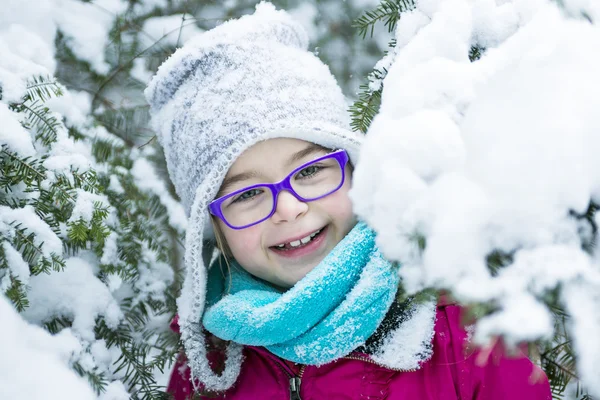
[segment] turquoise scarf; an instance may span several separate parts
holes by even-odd
[[[264,346],[279,357],[302,364],[321,365],[346,355],[362,344],[374,333],[386,314],[395,296],[400,281],[396,268],[382,256],[375,244],[375,234],[366,224],[359,222],[347,236],[318,265],[293,287],[282,293],[267,283],[250,275],[233,261],[226,277],[217,265],[210,268],[208,280],[207,307],[203,319],[204,327],[219,338],[245,345]]]

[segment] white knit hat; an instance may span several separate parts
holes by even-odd
[[[186,275],[181,296],[178,300],[179,323],[192,374],[209,390],[226,390],[236,381],[241,365],[241,346],[232,343],[228,346],[226,370],[219,377],[207,366],[205,342],[201,322],[206,296],[206,271],[203,248],[204,231],[209,224],[208,205],[215,197],[228,170],[241,153],[259,141],[279,137],[302,139],[332,149],[345,149],[356,166],[362,135],[351,132],[344,96],[327,66],[307,50],[308,40],[306,32],[283,11],[277,11],[272,4],[263,2],[258,5],[254,14],[224,23],[218,27],[200,35],[175,52],[158,70],[144,93],[151,106],[152,124],[164,149],[170,177],[190,219],[186,236]]]

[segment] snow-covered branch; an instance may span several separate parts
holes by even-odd
[[[356,172],[352,195],[357,213],[378,231],[378,243],[389,258],[402,262],[400,273],[409,294],[428,288],[448,289],[458,300],[470,304],[483,304],[495,311],[479,318],[475,339],[483,341],[500,334],[510,343],[554,338],[555,321],[550,306],[557,305],[568,311],[567,327],[577,353],[578,373],[593,394],[600,395],[598,372],[600,368],[600,261],[594,247],[599,219],[593,214],[600,201],[600,74],[600,27],[600,5],[593,1],[540,1],[536,0],[494,1],[439,0],[417,2],[416,8],[403,14],[396,31],[396,55],[384,81],[381,107],[369,130]],[[469,61],[469,50],[474,46],[486,50],[482,58],[474,62]],[[499,255],[503,262],[491,269],[491,259]]]

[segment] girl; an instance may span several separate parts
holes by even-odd
[[[185,350],[173,370],[168,390],[176,400],[196,398],[266,399],[551,399],[546,376],[525,357],[506,358],[499,347],[487,352],[466,350],[467,334],[460,324],[460,307],[432,299],[395,300],[399,285],[397,267],[383,258],[375,245],[375,233],[354,217],[348,195],[353,167],[357,161],[361,137],[349,130],[345,99],[327,67],[307,50],[307,34],[283,12],[266,3],[259,4],[255,14],[219,26],[187,44],[162,65],[146,91],[156,129],[165,153],[170,176],[190,218],[186,239],[186,279],[178,302],[179,316],[173,327],[180,330]],[[213,258],[215,243],[220,254]]]

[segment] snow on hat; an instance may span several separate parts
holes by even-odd
[[[208,365],[201,321],[206,299],[206,269],[203,258],[203,240],[209,224],[208,204],[214,199],[229,168],[243,151],[260,141],[280,137],[302,139],[333,149],[345,149],[355,165],[362,136],[351,131],[344,96],[327,66],[307,50],[308,38],[304,29],[283,11],[277,11],[272,4],[261,2],[254,14],[230,21],[198,36],[176,52],[161,65],[144,93],[151,107],[152,123],[165,154],[170,177],[190,219],[186,236],[186,277],[178,303],[179,321],[192,375],[209,390],[225,390],[234,384],[241,366],[241,347],[233,342],[228,346],[226,368],[220,376],[214,374]]]

